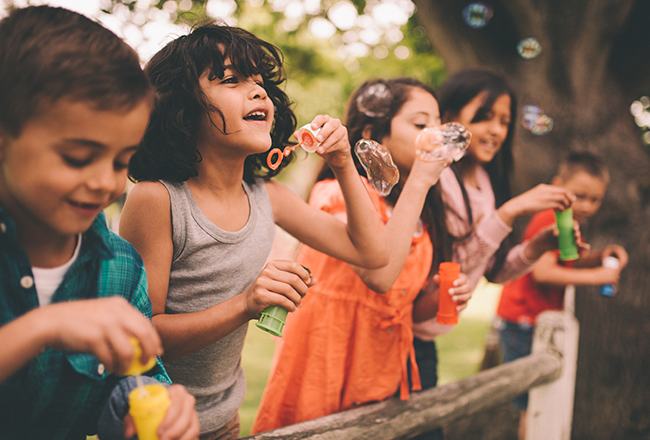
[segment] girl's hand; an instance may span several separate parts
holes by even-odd
[[[258,319],[262,311],[267,307],[277,305],[292,313],[300,306],[302,299],[306,294],[309,287],[313,286],[317,280],[310,276],[309,272],[302,266],[295,262],[287,260],[275,260],[267,263],[252,287],[245,292],[246,298],[246,312],[251,319]]]
[[[472,296],[473,291],[467,275],[461,272],[458,279],[455,280],[453,284],[453,288],[449,289],[449,292],[439,292],[438,295],[448,294],[452,296],[453,301],[457,303],[457,311],[459,312],[463,310],[467,307],[468,303]],[[440,279],[439,273],[433,276],[433,280],[439,287]]]
[[[168,387],[167,389],[171,403],[163,420],[160,424],[157,430],[159,440],[189,440],[198,439],[200,432],[200,428],[198,414],[195,409],[195,398],[181,385],[176,384]],[[136,434],[136,429],[135,424],[131,415],[127,413],[123,421],[125,438],[133,438]]]
[[[620,269],[624,268],[627,265],[629,257],[626,251],[623,247],[619,245],[613,244],[614,245],[609,245],[604,248],[601,254],[601,263],[607,256],[614,256],[619,260],[620,264]]]
[[[327,115],[317,115],[311,123],[311,128],[315,130],[320,128],[320,131],[316,137],[317,141],[321,143],[316,151],[328,164],[332,168],[343,168],[348,165],[351,158],[351,149],[348,138],[347,128],[343,125],[339,119],[333,118]]]
[[[453,158],[449,158],[444,161],[425,162],[416,159],[414,161],[409,174],[409,179],[416,179],[426,185],[427,189],[435,185],[439,180],[442,170],[447,167],[453,162]]]
[[[503,221],[511,227],[516,217],[531,215],[544,210],[551,209],[558,211],[562,211],[569,208],[575,200],[575,196],[563,188],[555,185],[540,184],[535,187],[511,199],[500,207],[497,212]]]

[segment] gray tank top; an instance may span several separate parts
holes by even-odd
[[[251,286],[262,271],[272,246],[275,234],[275,228],[271,204],[263,181],[258,178],[253,186],[242,182],[249,201],[250,212],[247,224],[237,232],[224,231],[211,222],[200,210],[186,183],[160,181],[169,191],[171,203],[173,254],[166,308],[167,314],[188,313],[203,310],[222,302],[243,292]],[[164,364],[173,382],[184,385],[196,398],[196,408],[199,414],[202,433],[210,433],[222,427],[236,415],[243,401],[246,388],[244,373],[240,361],[247,325],[242,326],[222,339],[192,354]]]

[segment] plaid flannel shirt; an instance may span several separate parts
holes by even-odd
[[[47,349],[0,385],[0,438],[7,439],[85,439],[87,435],[95,434],[100,413],[113,388],[122,378],[106,372],[96,357],[90,354],[65,352],[53,349]],[[148,298],[146,276],[141,258],[132,245],[107,229],[104,215],[100,214],[89,229],[84,234],[78,258],[69,270],[52,298],[52,303],[112,296],[122,296],[147,317],[151,318],[151,304]],[[0,205],[0,327],[39,306],[30,263],[24,250],[18,243],[14,223]],[[159,358],[157,364],[148,374],[163,383],[171,383]]]

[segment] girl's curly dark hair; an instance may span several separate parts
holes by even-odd
[[[150,60],[145,67],[145,72],[155,88],[157,95],[150,122],[141,145],[129,163],[129,174],[133,181],[164,179],[179,182],[184,181],[198,174],[194,164],[203,159],[196,147],[195,137],[205,116],[220,115],[227,133],[223,114],[210,101],[199,85],[199,78],[207,72],[210,79],[223,78],[226,60],[230,60],[235,70],[244,76],[262,75],[264,87],[275,108],[274,124],[271,131],[272,147],[266,152],[246,157],[244,168],[244,180],[250,184],[255,177],[269,178],[274,176],[293,159],[293,155],[284,159],[278,169],[272,171],[267,165],[267,154],[275,147],[282,149],[289,144],[289,139],[296,127],[296,118],[291,108],[291,102],[280,86],[285,80],[283,68],[283,56],[278,48],[243,29],[213,22],[196,27],[192,32],[169,43]]]

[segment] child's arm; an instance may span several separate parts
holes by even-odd
[[[508,226],[512,226],[513,222],[517,217],[531,215],[549,209],[553,209],[557,211],[561,211],[570,208],[576,197],[563,188],[558,186],[553,185],[539,184],[533,188],[506,202],[497,210],[499,216]]]
[[[438,288],[440,278],[437,273],[415,300],[413,310],[413,321],[416,323],[428,320],[434,317],[438,311],[439,297],[441,293]],[[454,288],[450,289],[448,294],[452,295],[453,300],[458,304],[457,309],[459,312],[465,309],[472,295],[472,287],[466,274],[460,273],[459,277],[454,283]]]
[[[328,163],[340,185],[345,201],[348,220],[347,224],[324,212],[314,209],[284,186],[274,182],[267,183],[267,189],[272,204],[275,223],[302,242],[311,247],[343,261],[367,268],[378,268],[388,264],[388,254],[385,243],[380,234],[382,227],[380,218],[354,165],[347,136],[347,130],[338,119],[333,119],[328,116],[318,115],[313,121],[311,126],[315,129],[322,126],[317,138],[321,144],[317,151]]]
[[[257,319],[264,308],[273,305],[278,305],[290,311],[295,311],[310,284],[314,282],[307,271],[297,263],[289,261],[273,261],[268,263],[251,288],[243,293],[204,310],[190,313],[166,314],[165,310],[173,252],[169,194],[162,184],[155,182],[140,182],[131,190],[124,207],[120,222],[120,234],[138,250],[144,262],[147,274],[154,326],[159,333],[165,349],[164,360],[173,360],[195,352],[221,339],[252,319]]]
[[[442,162],[438,161],[426,163],[415,159],[410,173],[389,220],[383,230],[382,235],[390,252],[390,259],[388,265],[378,269],[366,269],[356,266],[350,266],[368,287],[374,291],[381,293],[387,292],[394,284],[401,272],[411,249],[412,242],[427,194],[430,188],[437,183],[441,172],[451,162]]]
[[[620,267],[621,269],[627,265],[628,259],[628,255],[626,251],[622,246],[613,244],[614,245],[609,245],[599,251],[592,251],[588,253],[581,254],[580,258],[576,263],[576,267],[593,267],[602,265],[603,262],[606,257],[612,256],[619,260]]]
[[[556,253],[552,252],[547,252],[537,260],[532,272],[532,277],[535,282],[542,284],[548,284],[562,286],[569,284],[582,285],[616,284],[619,279],[621,269],[612,269],[601,266],[589,268],[571,268],[559,265]]]
[[[93,353],[105,366],[109,372],[124,373],[130,365],[134,353],[129,338],[134,336],[139,340],[143,353],[141,360],[145,362],[150,356],[159,356],[162,352],[161,341],[148,320],[122,297],[112,297],[97,299],[72,301],[53,304],[35,309],[0,328],[0,338],[3,342],[3,347],[0,353],[0,384],[46,348],[50,347],[68,351]]]

